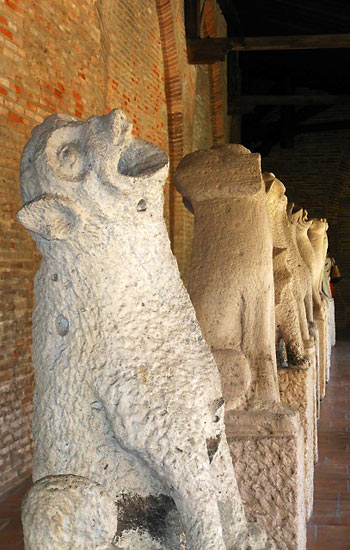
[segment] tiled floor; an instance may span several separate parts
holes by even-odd
[[[30,486],[32,481],[28,480],[20,486],[17,490],[13,492],[4,500],[0,501],[0,550],[24,550],[21,521],[20,519],[21,507],[21,503],[24,495]]]
[[[319,423],[319,461],[315,469],[315,477],[314,512],[308,527],[308,541],[307,550],[350,550],[350,336],[343,336],[339,339],[333,355],[333,361],[330,380],[328,384],[326,397],[321,405],[321,417]]]
[[[315,490],[314,513],[308,526],[308,539],[307,550],[350,550],[350,337],[343,337],[337,344],[334,354],[330,381],[327,388],[327,395],[321,406],[321,418],[319,424],[319,462],[316,467],[315,474]],[[20,511],[21,501],[30,484],[29,480],[4,500],[0,502],[0,550],[23,550],[23,543],[20,519]]]

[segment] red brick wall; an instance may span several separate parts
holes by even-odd
[[[225,129],[227,125],[226,86],[226,63],[197,68],[187,64],[187,58],[184,23],[183,2],[179,0],[156,0],[159,13],[160,26],[164,59],[166,96],[167,97],[169,141],[170,173],[170,234],[174,253],[177,258],[180,271],[185,282],[187,281],[192,247],[193,217],[183,206],[182,199],[172,184],[172,176],[181,157],[204,144],[208,147],[225,139]],[[226,36],[226,24],[215,0],[209,0],[205,5],[202,23],[203,35],[207,32],[205,28],[209,27],[211,36]],[[198,122],[207,120],[201,130]],[[208,136],[208,119],[212,125]],[[205,99],[209,93],[209,102]],[[203,71],[208,75],[203,78]]]
[[[204,124],[211,116],[212,92],[206,67],[198,68],[187,65],[183,7],[182,0],[59,0],[0,0],[0,137],[2,145],[0,152],[0,198],[2,210],[0,240],[1,313],[0,398],[0,495],[27,475],[31,465],[31,447],[30,420],[32,404],[33,376],[31,362],[31,320],[33,277],[39,263],[39,255],[30,236],[14,219],[20,203],[18,174],[21,152],[32,128],[52,112],[65,112],[84,119],[93,114],[102,114],[115,107],[122,107],[134,124],[134,134],[160,146],[168,152],[171,164],[170,182],[165,191],[165,212],[169,225],[173,246],[181,271],[185,276],[190,256],[192,218],[185,210],[171,183],[171,175],[182,155],[196,148],[196,143],[211,144],[214,140],[212,124]]]

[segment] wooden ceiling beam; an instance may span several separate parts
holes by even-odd
[[[342,94],[337,95],[319,94],[307,94],[303,95],[251,95],[239,96],[231,100],[229,107],[229,112],[239,109],[243,111],[248,111],[259,105],[268,106],[286,106],[290,105],[294,106],[317,105],[350,105],[350,95]]]
[[[189,38],[187,41],[188,59],[190,64],[210,64],[219,61],[224,61],[226,54],[230,51],[276,51],[306,49],[321,49],[350,48],[350,33],[344,34],[299,35],[291,36],[275,36],[236,38]]]

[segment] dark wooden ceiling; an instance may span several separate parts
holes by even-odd
[[[350,95],[350,48],[320,49],[309,50],[245,51],[239,53],[239,63],[241,78],[241,91],[242,96],[298,94],[311,95],[333,94]],[[219,0],[219,4],[227,22],[228,37],[238,37],[243,40],[248,37],[333,34],[331,35],[350,33],[350,0],[267,0],[261,1],[239,0]],[[294,135],[305,128],[305,124],[315,115],[323,110],[330,109],[329,105],[286,105],[250,105],[243,110],[242,125],[242,143],[266,156],[274,144],[279,141],[282,147],[293,147]],[[229,102],[237,100],[237,53],[228,53],[228,90]],[[349,115],[333,122],[333,127],[343,127],[350,128],[350,102],[345,111]]]
[[[259,1],[241,0],[218,0],[228,26],[228,35],[233,36],[240,34],[247,36],[279,35],[343,33],[349,32],[350,24],[350,2],[346,0],[263,0]]]

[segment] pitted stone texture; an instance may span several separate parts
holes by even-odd
[[[320,379],[320,397],[322,398],[325,394],[326,389],[327,373],[329,369],[328,337],[327,333],[328,327],[327,321],[328,309],[328,301],[323,295],[321,291],[323,275],[328,246],[328,239],[327,234],[328,224],[326,219],[312,219],[308,232],[308,236],[314,252],[313,261],[313,273],[315,292],[318,296],[321,306],[321,315],[315,314],[318,326],[320,340],[319,341],[320,351],[319,349],[320,363],[319,375]]]
[[[297,264],[293,268],[299,271],[299,279],[303,285],[303,289],[301,295],[304,300],[306,315],[308,323],[308,331],[303,333],[303,340],[306,341],[308,335],[312,334],[314,327],[313,323],[314,319],[313,294],[313,284],[312,273],[309,264],[306,262],[301,250],[299,236],[300,238],[299,225],[300,219],[303,213],[303,209],[293,213],[294,207],[294,203],[288,202],[287,209],[287,213],[289,222],[290,238],[290,244],[294,251],[293,254],[294,258],[297,258]],[[300,294],[298,290],[298,295],[298,303],[300,303]]]
[[[286,344],[287,350],[287,365],[295,370],[282,368],[278,370],[281,401],[299,411],[304,432],[305,468],[305,480],[306,510],[309,517],[312,507],[314,459],[317,455],[317,447],[316,422],[317,418],[316,395],[316,387],[317,375],[314,350],[311,346],[312,338],[309,331],[308,320],[313,320],[312,287],[311,273],[301,256],[298,246],[295,231],[287,212],[287,199],[285,195],[285,186],[271,173],[265,173],[264,177],[267,193],[268,206],[273,226],[275,254],[274,263],[275,294],[276,300],[276,342],[282,337]],[[304,372],[299,369],[309,369],[310,372]]]
[[[330,286],[330,282],[332,263],[332,259],[327,255],[324,268],[323,273],[321,288],[321,293],[324,297],[326,302],[327,322],[326,334],[327,336],[327,350],[326,373],[326,382],[328,382],[330,376],[331,360],[331,354],[332,348],[336,342],[335,312],[335,305]]]
[[[315,366],[312,362],[312,357],[310,354],[310,368],[306,370],[278,369],[280,393],[282,402],[299,411],[301,423],[303,429],[304,445],[304,477],[305,507],[306,519],[309,519],[312,512],[313,502],[313,491],[314,463],[317,458],[317,422],[316,405],[315,382]]]
[[[331,273],[332,263],[332,259],[327,255],[325,262],[323,273],[321,288],[321,291],[322,295],[330,299],[332,299],[332,293],[330,285]]]
[[[273,541],[268,541],[265,530],[264,530],[255,523],[249,527],[247,532],[240,535],[236,543],[230,550],[250,550],[254,548],[254,550],[278,550]]]
[[[317,367],[318,371],[318,395],[321,400],[325,394],[326,350],[326,307],[320,292],[320,270],[323,270],[325,255],[322,263],[315,251],[315,247],[310,240],[310,231],[313,221],[308,219],[308,214],[306,210],[300,209],[291,216],[294,226],[295,224],[297,241],[300,253],[311,275],[312,283],[313,316],[315,327],[318,333]],[[321,244],[322,250],[324,246],[324,240],[322,235]]]
[[[222,145],[188,154],[180,163],[175,173],[175,183],[187,204],[191,204],[195,215],[193,252],[188,289],[204,336],[211,347],[221,374],[224,396],[227,408],[260,407],[279,401],[275,355],[274,295],[272,259],[272,235],[260,165],[260,157],[239,145]]]
[[[313,307],[315,319],[323,318],[323,310],[320,287],[326,252],[321,260],[317,248],[320,244],[322,251],[324,250],[324,234],[326,221],[322,220],[309,220],[307,210],[300,209],[292,215],[292,220],[295,225],[297,241],[300,253],[312,276]],[[321,222],[321,228],[322,236],[318,235],[320,227],[316,222]]]
[[[330,282],[332,265],[332,261],[331,257],[327,255],[324,268],[323,273],[321,288],[321,292],[324,297],[326,301],[327,307],[327,354],[326,377],[326,381],[329,381],[331,362],[331,351],[336,342],[335,312],[335,307],[330,286]]]
[[[309,364],[305,347],[310,345],[307,308],[311,316],[312,308],[310,285],[310,276],[302,260],[296,241],[293,237],[292,226],[287,213],[287,199],[284,185],[271,173],[263,173],[267,194],[267,202],[273,230],[274,258],[275,311],[276,315],[276,346],[282,338],[285,343],[287,352],[287,362],[290,367],[303,368],[308,368]]]
[[[311,224],[308,231],[308,235],[314,252],[314,258],[313,260],[315,264],[313,268],[315,275],[315,288],[320,295],[321,293],[323,277],[327,254],[328,246],[328,239],[327,234],[328,224],[326,219],[319,219],[315,218],[311,220]]]
[[[112,550],[116,547],[112,543],[117,529],[116,508],[113,500],[102,486],[79,476],[67,475],[60,476],[48,476],[36,482],[27,494],[23,502],[22,517],[26,550],[71,550],[74,541],[74,550]]]
[[[99,482],[119,502],[144,502],[150,495],[162,502],[164,495],[174,500],[185,531],[187,550],[223,550],[229,548],[247,527],[225,434],[223,401],[218,370],[198,325],[190,299],[181,281],[175,259],[172,254],[163,215],[163,186],[167,173],[167,157],[156,147],[132,137],[130,124],[121,111],[114,111],[107,116],[90,118],[84,123],[66,116],[54,115],[36,128],[23,153],[21,169],[21,189],[24,205],[17,218],[32,232],[43,257],[35,282],[35,305],[33,317],[33,356],[36,380],[34,426],[34,480],[46,475],[72,473]],[[132,514],[143,514],[144,506]]]
[[[336,336],[335,313],[335,303],[333,298],[328,298],[327,301],[327,361],[326,380],[328,383],[330,376],[331,360],[331,356],[332,348],[336,343]]]
[[[274,526],[268,533],[278,541],[286,536],[287,543],[295,544],[293,548],[303,549],[305,544],[305,523],[303,481],[304,460],[302,435],[298,413],[280,405],[276,370],[275,349],[274,292],[272,258],[273,247],[271,225],[267,209],[265,188],[260,167],[260,158],[239,145],[215,147],[208,151],[199,151],[184,158],[177,169],[175,179],[178,190],[182,193],[185,203],[193,209],[195,217],[194,241],[189,290],[203,333],[211,347],[221,374],[224,396],[228,406],[226,421],[232,457],[236,458],[235,444],[242,447],[239,464],[239,483],[246,496],[245,502],[247,515],[268,530],[269,524]],[[281,485],[292,486],[293,496],[288,495],[287,535],[285,527],[286,516],[281,514],[280,501],[270,498],[268,508],[261,505],[258,493],[260,468],[269,470],[271,476],[277,476]],[[282,449],[286,440],[290,441],[287,452],[289,467],[271,454],[270,446]],[[280,491],[272,480],[270,496]],[[251,475],[245,476],[244,472],[251,469]]]
[[[168,550],[165,546],[158,541],[156,541],[150,537],[150,535],[141,531],[137,530],[128,530],[130,531],[125,531],[119,540],[117,545],[113,547],[116,550]]]
[[[275,543],[278,550],[306,550],[306,541],[305,508],[303,486],[304,480],[303,463],[304,444],[298,416],[294,411],[284,414],[267,411],[229,411],[226,416],[227,436],[245,509],[249,520],[257,522],[266,529],[268,535]]]
[[[329,304],[329,310],[330,312],[329,317],[330,331],[329,329],[330,338],[330,342],[332,347],[336,345],[336,332],[335,311],[335,302],[333,298],[332,300]]]

